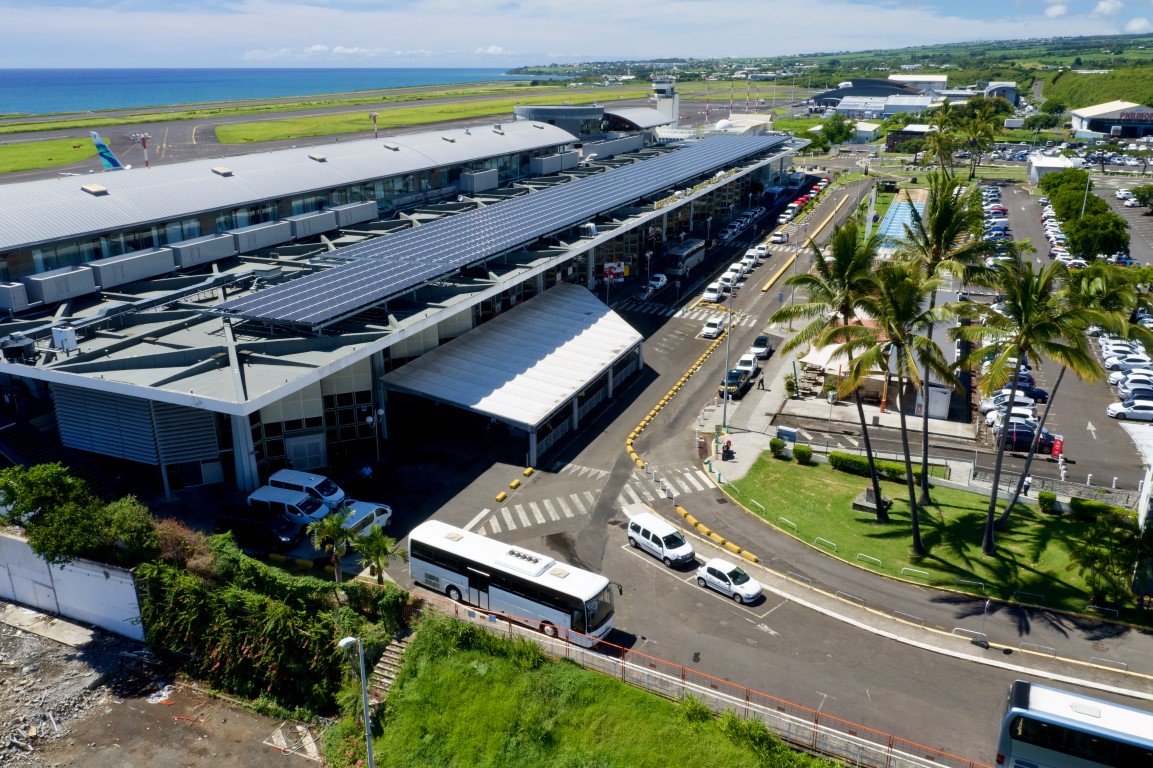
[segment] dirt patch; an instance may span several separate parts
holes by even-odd
[[[97,630],[92,641],[75,648],[0,622],[0,766],[62,766],[83,765],[87,768],[129,768],[136,766],[174,765],[218,768],[223,760],[239,766],[313,765],[320,752],[312,737],[292,724],[265,717],[208,696],[189,685],[169,686],[173,673],[146,653],[140,644]]]

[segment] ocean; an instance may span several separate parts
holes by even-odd
[[[69,113],[101,110],[322,94],[404,87],[505,80],[527,80],[535,78],[505,75],[503,69],[487,68],[342,68],[287,69],[283,68],[239,69],[0,69],[0,115]]]

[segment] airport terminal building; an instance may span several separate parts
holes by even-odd
[[[792,155],[807,142],[780,135],[712,136],[699,140],[648,147],[644,133],[663,119],[631,111],[613,127],[636,126],[637,135],[583,138],[534,120],[322,145],[104,174],[0,185],[0,304],[7,317],[0,332],[0,383],[7,426],[0,430],[0,444],[17,428],[106,461],[157,469],[166,489],[218,482],[251,490],[280,467],[320,468],[398,437],[426,408],[458,412],[461,430],[506,429],[533,465],[566,434],[587,424],[644,365],[642,337],[601,300],[602,277],[658,263],[671,244],[739,213],[767,189],[787,185]]]

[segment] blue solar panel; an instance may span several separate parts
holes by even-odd
[[[781,136],[717,137],[699,141],[659,157],[571,182],[341,249],[341,256],[355,261],[221,303],[216,311],[251,319],[314,326],[342,318],[485,258],[530,243],[557,230],[588,221],[596,215],[697,177],[711,170],[784,144],[787,139]]]

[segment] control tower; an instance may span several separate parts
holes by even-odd
[[[679,127],[679,97],[675,89],[675,79],[671,77],[655,79],[652,85],[656,101],[654,107],[671,121],[671,127]]]

